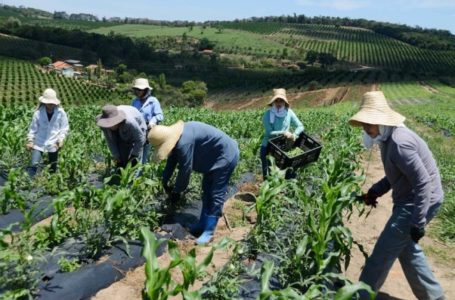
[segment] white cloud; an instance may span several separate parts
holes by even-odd
[[[321,7],[326,8],[333,9],[341,11],[346,11],[355,10],[361,8],[367,7],[371,4],[369,0],[313,0],[297,0],[297,4],[303,6]]]

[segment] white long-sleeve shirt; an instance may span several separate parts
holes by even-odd
[[[65,111],[61,107],[57,106],[54,109],[53,115],[49,121],[48,118],[45,105],[42,105],[39,109],[34,112],[27,137],[28,141],[29,142],[33,143],[33,148],[40,151],[47,152],[53,152],[57,151],[57,143],[65,139],[69,131],[68,119]]]

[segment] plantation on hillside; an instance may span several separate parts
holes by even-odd
[[[106,88],[87,83],[82,80],[78,80],[47,73],[39,69],[37,66],[27,62],[0,57],[0,104],[8,106],[14,106],[20,104],[36,104],[38,98],[42,93],[44,89],[51,87],[56,90],[63,105],[68,104],[87,104],[99,102],[113,102],[120,98],[130,99],[128,95],[123,94],[106,89]]]

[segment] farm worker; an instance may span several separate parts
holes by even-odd
[[[164,120],[163,112],[161,108],[160,103],[157,98],[153,97],[151,94],[152,89],[149,85],[148,79],[143,78],[138,78],[134,80],[133,87],[133,91],[136,97],[133,100],[131,105],[138,109],[144,117],[147,127],[147,131],[151,129],[155,125],[159,124]],[[150,151],[150,145],[146,139],[143,149],[142,160],[142,164],[146,163],[148,159]]]
[[[444,299],[443,290],[432,273],[422,249],[418,243],[425,233],[425,227],[435,215],[443,200],[443,192],[440,175],[435,161],[425,141],[403,124],[405,117],[391,109],[388,105],[384,95],[381,91],[365,92],[359,111],[348,121],[350,125],[364,127],[364,146],[371,147],[374,143],[379,145],[385,173],[385,177],[373,185],[364,196],[367,205],[376,205],[376,199],[391,190],[394,204],[392,215],[380,235],[372,253],[368,259],[360,277],[360,281],[367,283],[377,292],[381,288],[394,261],[398,258],[407,279],[415,296],[419,299]]]
[[[141,113],[136,108],[126,105],[113,106],[115,105],[105,105],[102,109],[102,113],[96,117],[97,124],[102,130],[106,139],[109,148],[117,167],[124,168],[129,161],[133,166],[142,160],[143,148],[146,138],[146,126],[145,121]]]
[[[28,173],[32,176],[36,174],[38,165],[40,162],[43,153],[48,153],[48,158],[50,165],[50,169],[53,173],[57,170],[58,152],[63,147],[64,141],[69,131],[69,127],[67,115],[63,108],[60,105],[60,101],[57,97],[56,91],[48,87],[39,98],[39,105],[34,113],[27,137],[28,141],[26,145],[27,150],[32,151],[31,166],[27,168]]]
[[[304,127],[302,123],[291,108],[286,96],[286,90],[282,88],[272,90],[275,93],[267,105],[271,107],[263,114],[262,120],[265,131],[260,150],[260,155],[262,166],[262,171],[264,180],[268,173],[269,169],[268,162],[266,157],[268,153],[267,146],[270,139],[282,135],[291,140],[295,140],[304,129]],[[294,127],[294,132],[291,132],[291,127]]]
[[[156,125],[149,131],[148,140],[155,149],[155,160],[167,160],[166,166],[163,172],[162,179],[163,186],[170,195],[170,201],[174,202],[180,200],[180,194],[187,188],[192,170],[203,174],[202,187],[202,209],[199,222],[190,226],[190,231],[193,235],[198,236],[197,244],[204,244],[210,242],[213,237],[218,220],[222,213],[226,195],[229,179],[237,164],[239,157],[239,149],[236,141],[217,128],[201,122],[186,122],[180,121],[170,126]],[[179,169],[174,187],[169,187],[169,181],[172,176],[177,165]]]

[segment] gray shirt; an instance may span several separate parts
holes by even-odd
[[[137,109],[132,106],[124,105],[120,105],[116,107],[125,113],[126,117],[125,121],[121,123],[117,131],[113,131],[109,129],[102,129],[107,141],[108,146],[114,158],[120,160],[120,153],[119,146],[132,147],[131,156],[139,157],[141,153],[146,140],[146,123],[141,113]]]
[[[421,227],[426,224],[426,215],[429,207],[443,200],[443,192],[440,175],[435,161],[430,150],[424,140],[420,138],[417,134],[408,128],[404,127],[396,127],[389,138],[381,145],[381,156],[386,176],[371,187],[370,191],[380,196],[392,189],[392,197],[395,205],[413,205],[414,207],[412,218],[412,224],[416,226]]]

